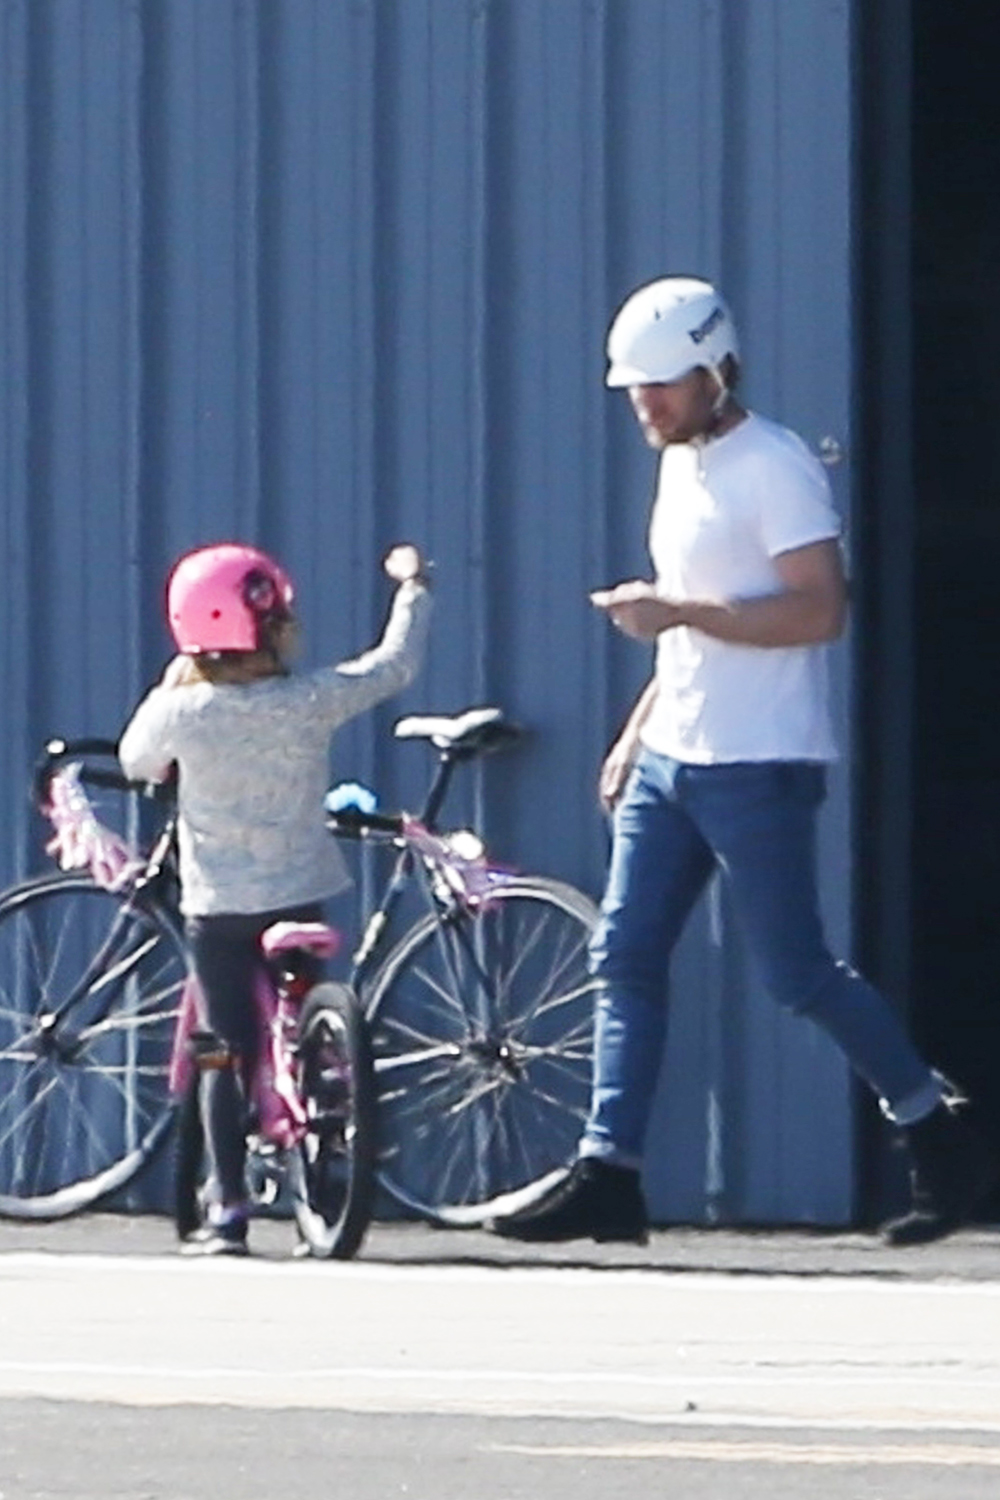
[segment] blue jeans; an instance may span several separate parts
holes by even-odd
[[[694,904],[717,865],[725,874],[750,953],[768,990],[779,1003],[821,1025],[837,1042],[856,1071],[891,1105],[937,1091],[935,1077],[913,1046],[900,1019],[883,996],[850,967],[831,956],[823,935],[817,896],[815,837],[817,812],[825,794],[825,767],[809,762],[750,762],[702,766],[682,763],[642,749],[615,812],[613,849],[600,922],[591,945],[591,970],[601,982],[597,1006],[593,1101],[580,1152],[628,1165],[639,1165],[663,1051],[667,1012],[667,976],[671,954]]]

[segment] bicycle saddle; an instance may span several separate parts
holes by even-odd
[[[342,938],[338,932],[322,923],[280,921],[273,924],[262,933],[260,940],[261,948],[266,957],[271,958],[277,953],[292,950],[306,950],[324,958],[333,957],[339,949]]]
[[[495,707],[469,709],[456,716],[429,715],[411,716],[400,719],[393,729],[397,738],[428,738],[437,748],[454,753],[476,754],[490,751],[519,737],[523,730],[504,720],[503,711]]]

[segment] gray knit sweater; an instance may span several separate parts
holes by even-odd
[[[406,582],[399,587],[379,645],[353,660],[304,674],[269,678],[247,685],[196,685],[154,688],[137,709],[120,742],[119,757],[129,778],[162,781],[175,761],[179,769],[179,838],[182,909],[185,915],[263,912],[323,899],[350,884],[343,857],[324,825],[322,804],[329,773],[329,746],[334,731],[342,724],[409,685],[423,660],[431,598],[421,584]]]

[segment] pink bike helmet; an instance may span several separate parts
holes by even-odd
[[[168,583],[167,606],[170,627],[179,650],[189,655],[224,651],[255,651],[261,646],[260,626],[289,617],[294,591],[289,577],[277,563],[254,547],[229,542],[197,550],[179,560]]]

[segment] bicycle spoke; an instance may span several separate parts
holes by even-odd
[[[89,1042],[103,1035],[135,1032],[154,1027],[162,1027],[164,1020],[176,1020],[180,1012],[179,999],[176,1006],[168,1011],[163,1008],[163,1002],[171,994],[179,994],[179,986],[173,986],[163,992],[163,999],[159,1003],[159,1008],[154,1010],[143,1007],[123,1014],[115,1014],[83,1029],[80,1034],[80,1040]]]
[[[159,941],[158,935],[153,935],[136,949],[126,954],[109,969],[102,971],[88,987],[88,994],[92,996],[99,993],[138,967],[146,955],[155,949]]]
[[[455,969],[454,955],[446,938],[450,930],[439,923],[437,950],[441,955],[447,971],[446,978],[451,980],[450,987],[441,981],[426,967],[417,967],[411,977],[422,982],[430,994],[442,1001],[442,1011],[449,1013],[467,1030],[468,1016],[458,997],[462,993],[463,985]]]
[[[533,1170],[532,1160],[528,1147],[526,1132],[522,1129],[519,1114],[510,1113],[502,1119],[502,1126],[512,1157],[516,1157],[520,1164],[520,1175],[529,1181]]]
[[[380,1026],[390,1032],[393,1039],[410,1044],[414,1042],[431,1047],[439,1045],[439,1039],[425,1027],[418,1027],[415,1020],[393,1016],[380,1019]],[[457,1045],[452,1041],[451,1046]]]
[[[528,1096],[535,1102],[545,1102],[561,1113],[572,1115],[582,1121],[586,1116],[586,1111],[573,1111],[564,1098],[550,1092],[536,1085],[529,1090]]]
[[[32,1112],[44,1112],[42,1108],[48,1095],[57,1088],[59,1082],[58,1078],[50,1078],[45,1082],[41,1091],[32,1098],[29,1108],[28,1118]],[[7,1125],[0,1135],[0,1148],[6,1145],[18,1129],[22,1127],[26,1117],[22,1116],[21,1118]]]
[[[385,1057],[375,1063],[376,1075],[386,1074],[403,1069],[418,1067],[429,1061],[445,1058],[454,1058],[460,1055],[461,1050],[453,1044],[435,1045],[429,1042],[425,1048],[408,1053]]]
[[[112,1079],[119,1077],[129,1080],[152,1080],[161,1085],[165,1082],[169,1069],[168,1061],[148,1064],[127,1062],[119,1063],[83,1058],[76,1063],[77,1071],[84,1076],[90,1074],[98,1077]]]
[[[427,1120],[429,1127],[434,1114],[439,1114],[441,1119],[446,1119],[449,1113],[445,1106],[452,1095],[465,1087],[463,1074],[451,1068],[443,1068],[420,1079],[418,1093],[411,1088],[395,1093],[380,1094],[380,1099],[384,1104],[404,1100],[404,1111],[414,1118]],[[474,1075],[471,1069],[467,1069],[465,1076],[471,1079]]]
[[[504,1087],[502,1081],[496,1078],[486,1078],[480,1077],[465,1093],[450,1106],[447,1112],[453,1118],[466,1111],[474,1109],[483,1099],[489,1096],[496,1096]]]
[[[46,1010],[50,1007],[52,991],[52,976],[58,971],[61,954],[68,940],[71,929],[69,919],[64,916],[49,962],[45,963],[41,950],[39,937],[32,922],[26,917],[24,923],[31,949],[36,961],[34,971],[38,981],[40,997],[45,1003]],[[35,1013],[40,1013],[41,1007],[37,1007]]]
[[[496,953],[492,964],[488,966],[490,981],[490,991],[497,1016],[508,1014],[507,997],[517,982],[521,973],[541,940],[542,924],[537,924],[529,936],[529,941],[524,943],[504,942],[504,924],[502,919],[497,923],[499,931],[495,943],[496,948],[503,950]],[[509,969],[505,967],[505,954],[512,950],[514,954],[513,961]]]
[[[597,992],[598,987],[595,980],[588,978],[585,982],[566,989],[561,989],[543,999],[540,992],[539,1002],[521,1019],[533,1022],[566,1008],[579,1009],[579,1002],[587,1000],[592,1004]]]
[[[591,1052],[590,1046],[591,1030],[589,1022],[582,1021],[574,1030],[556,1044],[541,1044],[521,1043],[521,1050],[525,1059],[576,1060],[589,1064]]]
[[[171,1115],[165,1080],[186,965],[179,934],[152,904],[141,910],[97,886],[83,874],[34,881],[0,898],[0,1039],[0,1212],[35,1217],[72,1212],[128,1178],[162,1139]]]
[[[35,1029],[34,1018],[30,1021],[18,1012],[0,1009],[0,1024],[4,1030],[15,1029],[20,1032],[15,1045],[17,1045],[32,1035]],[[4,1053],[0,1051],[0,1058]]]
[[[67,1100],[69,1117],[75,1120],[84,1137],[90,1142],[91,1155],[99,1154],[105,1149],[103,1136],[99,1133],[91,1112],[80,1097],[79,1079],[74,1076],[72,1083],[64,1077],[61,1082]],[[124,1104],[128,1097],[126,1089],[122,1085],[122,1080],[116,1079],[120,1101]],[[66,1131],[64,1138],[67,1142],[71,1139],[72,1131]],[[60,1175],[66,1175],[64,1166]]]
[[[462,1146],[461,1137],[456,1137],[456,1148],[448,1154],[445,1169],[440,1181],[441,1195],[446,1202],[456,1200],[463,1201],[467,1199],[474,1182],[473,1171],[468,1155]],[[458,1189],[457,1184],[464,1180],[465,1186]]]
[[[384,1140],[382,1179],[401,1201],[430,1215],[488,1213],[490,1203],[549,1178],[570,1159],[588,1109],[595,986],[587,971],[588,947],[597,909],[565,888],[528,880],[506,884],[476,915],[452,921],[446,939],[430,917],[405,936],[372,981],[369,1001]]]
[[[558,1007],[574,1005],[577,1000],[594,989],[594,981],[590,979],[581,984],[575,984],[568,990],[558,988],[564,976],[573,973],[573,965],[578,969],[586,953],[587,943],[580,943],[574,951],[564,956],[558,964],[551,965],[546,980],[537,987],[529,1009],[522,1013],[518,1019],[524,1025],[529,1025],[543,1015]],[[508,976],[504,997],[511,991],[513,983],[512,977]]]

